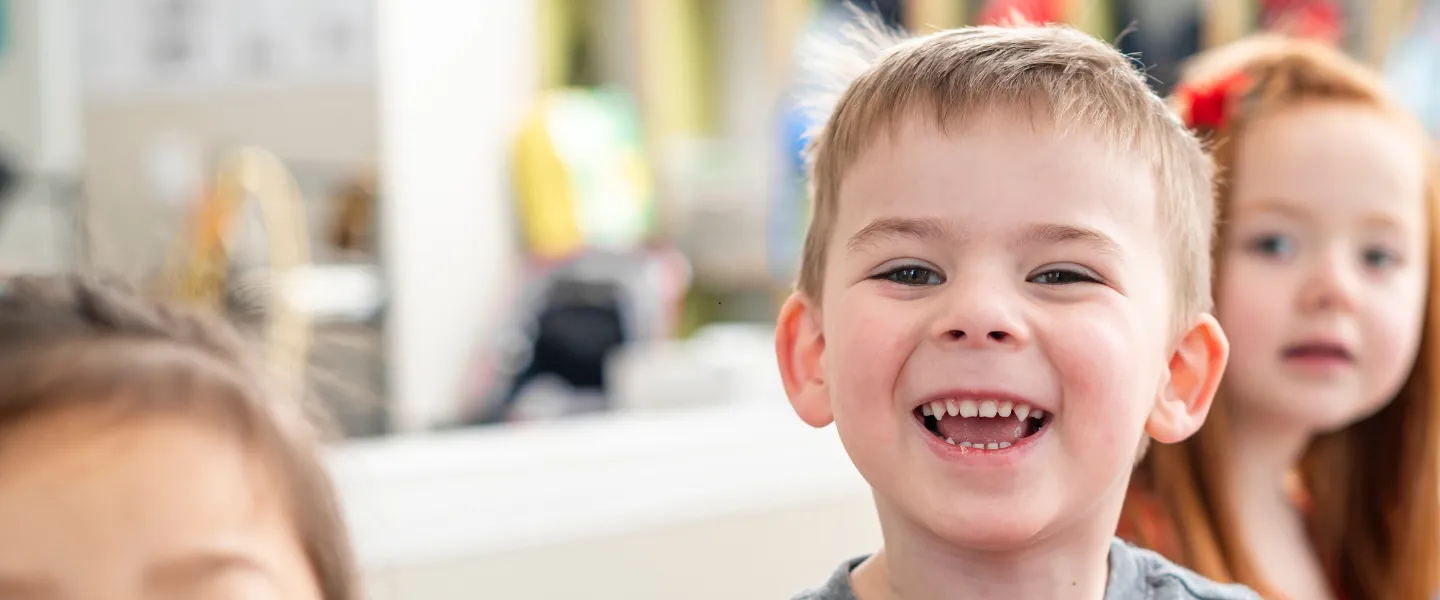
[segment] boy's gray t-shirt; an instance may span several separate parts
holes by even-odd
[[[1215,583],[1179,566],[1150,551],[1134,547],[1116,538],[1112,543],[1109,555],[1109,573],[1104,600],[1261,600],[1256,593],[1240,585]],[[846,561],[823,587],[802,593],[793,600],[858,600],[850,584],[850,571],[865,558]]]

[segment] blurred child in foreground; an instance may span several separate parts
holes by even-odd
[[[318,455],[318,433],[295,396],[268,376],[246,344],[225,324],[187,310],[149,302],[119,287],[80,277],[0,279],[0,598],[139,600],[143,598],[233,598],[289,600],[358,600],[353,562],[335,493]]]

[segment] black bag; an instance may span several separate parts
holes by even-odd
[[[606,362],[611,353],[629,341],[623,309],[625,289],[614,281],[587,281],[571,277],[563,277],[553,282],[536,314],[530,341],[531,349],[529,363],[514,376],[503,395],[474,422],[495,423],[506,421],[526,384],[544,375],[554,375],[578,390],[606,392],[605,370]]]
[[[611,352],[628,341],[621,314],[621,288],[614,283],[561,280],[551,289],[546,302],[538,318],[531,370],[558,375],[574,387],[604,390],[604,362]]]

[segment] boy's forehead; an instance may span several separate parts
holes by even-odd
[[[997,114],[995,118],[961,127],[940,128],[922,118],[907,117],[871,136],[864,150],[843,171],[837,197],[840,228],[855,230],[878,217],[898,214],[960,217],[972,222],[1006,221],[1012,218],[1054,218],[1107,217],[1151,227],[1155,221],[1158,191],[1152,167],[1137,153],[1116,147],[1097,132],[1081,128],[1064,129],[1021,116]]]

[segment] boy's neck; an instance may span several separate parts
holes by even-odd
[[[852,572],[852,585],[859,600],[959,600],[1001,598],[1016,600],[1063,598],[1079,600],[1102,600],[1108,579],[1110,546],[1120,505],[1099,512],[1112,517],[1108,526],[1068,531],[1039,540],[1028,546],[1003,551],[962,548],[940,539],[924,527],[883,506],[884,500],[877,498],[885,547]],[[1104,522],[1098,516],[1091,522]]]

